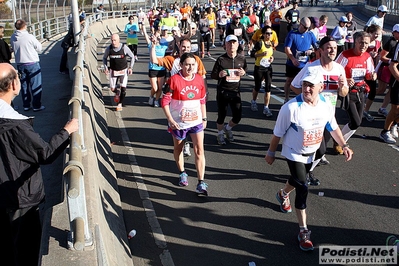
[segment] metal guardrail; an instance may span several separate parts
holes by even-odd
[[[82,155],[86,152],[83,128],[83,116],[82,111],[84,104],[84,87],[83,81],[85,77],[85,70],[86,66],[84,62],[84,57],[86,46],[87,31],[90,25],[100,20],[110,19],[124,17],[134,13],[135,11],[115,11],[111,12],[106,12],[99,14],[93,14],[86,17],[84,30],[79,33],[78,45],[75,50],[77,57],[75,67],[73,68],[74,74],[72,93],[69,103],[71,111],[71,117],[78,119],[80,124],[79,131],[72,134],[69,155],[69,159],[64,170],[64,175],[67,175],[67,188],[67,201],[70,224],[70,233],[68,241],[68,247],[72,250],[83,251],[85,246],[91,246],[93,242],[92,234],[89,230],[86,203],[86,196],[84,184],[84,178],[85,174],[84,167],[82,163]],[[56,31],[54,33],[59,34]]]

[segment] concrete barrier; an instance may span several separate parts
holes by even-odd
[[[88,223],[92,241],[84,247],[82,251],[73,250],[68,244],[70,227],[67,204],[66,194],[62,203],[55,206],[46,212],[43,223],[43,230],[42,245],[40,257],[41,265],[56,265],[60,266],[81,265],[89,266],[93,265],[133,265],[125,227],[112,156],[104,106],[102,98],[102,87],[100,75],[97,68],[98,63],[97,56],[97,45],[102,39],[122,30],[127,22],[127,18],[120,18],[93,23],[88,30],[89,34],[86,43],[84,78],[84,89],[83,120],[86,151],[82,158],[84,169],[84,184],[86,195]],[[71,55],[68,62],[76,62]]]

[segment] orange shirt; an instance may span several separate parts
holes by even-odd
[[[282,12],[278,10],[279,11],[273,11],[270,15],[270,20],[273,25],[279,25],[281,21],[282,17]]]
[[[160,66],[162,66],[166,68],[170,71],[175,70],[177,71],[177,69],[173,69],[174,65],[174,60],[179,57],[170,56],[166,56],[162,58],[157,58],[159,67]],[[195,56],[195,58],[198,68],[196,74],[197,72],[200,76],[204,76],[206,75],[206,71],[204,66],[201,60],[198,56]]]
[[[190,16],[190,15],[192,12],[192,8],[189,6],[185,7],[187,8],[182,7],[180,8],[180,12],[182,15],[182,20],[187,20]]]

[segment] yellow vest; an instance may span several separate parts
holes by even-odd
[[[273,49],[271,43],[269,48],[267,48],[264,41],[262,39],[261,41],[262,45],[261,49],[256,52],[256,54],[260,54],[266,52],[268,54],[262,57],[256,57],[255,65],[258,66],[260,66],[260,62],[263,58],[270,59],[270,58],[273,54]]]

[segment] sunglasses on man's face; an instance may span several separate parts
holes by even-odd
[[[267,35],[271,35],[273,33],[271,32],[266,32],[263,34]]]

